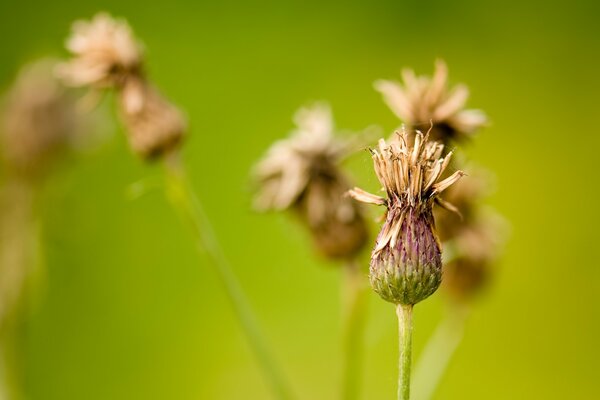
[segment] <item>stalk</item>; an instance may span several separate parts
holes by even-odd
[[[415,371],[413,384],[415,400],[428,400],[432,398],[441,380],[445,373],[456,350],[460,344],[464,335],[464,328],[468,313],[466,310],[455,307],[448,314],[436,329],[434,333],[429,340],[416,366]]]
[[[344,331],[343,335],[344,355],[344,366],[342,388],[342,400],[355,400],[360,398],[364,343],[364,335],[367,306],[367,300],[365,287],[357,260],[350,260],[344,269],[344,291],[343,295],[344,307]]]
[[[254,353],[266,379],[270,385],[275,399],[286,400],[293,398],[289,385],[273,355],[269,346],[260,329],[248,302],[228,260],[219,244],[211,224],[200,202],[187,179],[184,168],[179,159],[174,154],[166,158],[167,185],[167,194],[174,208],[191,227],[195,236],[199,250],[205,252],[211,260],[216,274],[230,302],[234,312],[250,346]]]
[[[411,367],[412,345],[412,314],[413,306],[399,304],[397,307],[397,313],[399,324],[399,367],[398,390],[398,400],[410,400],[410,381]]]
[[[6,182],[0,197],[0,267],[0,400],[14,400],[22,398],[23,373],[22,334],[23,324],[31,302],[42,268],[40,232],[41,222],[37,214],[36,199],[39,186],[26,180],[9,178]]]

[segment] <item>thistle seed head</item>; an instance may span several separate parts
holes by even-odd
[[[427,137],[417,131],[413,146],[408,144],[408,134],[404,131],[398,134],[397,140],[386,143],[382,138],[377,149],[371,150],[375,172],[387,195],[385,198],[355,188],[348,193],[357,200],[368,203],[387,206],[386,220],[378,237],[371,257],[370,272],[371,286],[385,300],[396,304],[413,305],[426,298],[438,288],[441,282],[442,266],[440,245],[435,232],[432,210],[433,204],[437,203],[448,208],[453,208],[450,204],[441,200],[438,195],[462,177],[462,171],[457,171],[445,179],[440,179],[449,163],[452,154],[442,157],[443,145],[427,141]]]
[[[131,29],[126,21],[116,19],[105,13],[99,13],[89,21],[76,21],[72,27],[72,33],[66,43],[66,47],[74,56],[70,62],[60,65],[57,72],[68,84],[78,87],[85,86],[95,88],[114,88],[125,84],[129,77],[141,75],[142,57],[142,46],[134,37]]]
[[[187,127],[186,121],[180,110],[169,102],[153,87],[145,81],[130,79],[124,90],[118,92],[121,116],[126,128],[130,145],[136,154],[145,159],[155,159],[177,148],[183,140]],[[132,91],[140,95],[133,95],[128,90],[130,86]]]
[[[463,301],[471,298],[485,287],[493,274],[494,267],[501,253],[506,235],[506,223],[496,212],[483,206],[483,201],[489,191],[490,174],[478,168],[470,168],[469,176],[461,180],[444,194],[445,199],[455,205],[462,218],[445,210],[436,210],[435,214],[440,237],[450,251],[451,256],[444,266],[444,286],[455,299]]]
[[[78,124],[78,116],[74,99],[53,76],[54,63],[49,60],[41,60],[25,67],[21,70],[13,86],[4,99],[2,114],[3,125],[0,129],[0,136],[3,160],[6,168],[12,172],[34,176],[47,170],[48,165],[74,138]]]
[[[448,145],[452,141],[459,141],[470,137],[488,122],[484,113],[478,110],[465,109],[465,104],[469,95],[468,88],[464,85],[459,85],[450,90],[447,83],[448,70],[444,61],[438,60],[435,66],[435,71],[432,78],[424,76],[416,76],[412,69],[404,69],[402,73],[404,84],[393,81],[385,80],[376,81],[374,85],[376,90],[382,94],[385,101],[395,115],[403,121],[410,130],[427,130],[432,123],[430,138]]]
[[[59,68],[58,73],[67,83],[76,86],[84,86],[94,89],[116,89],[121,117],[126,128],[131,147],[136,154],[147,160],[156,159],[174,149],[182,142],[187,126],[185,119],[180,110],[164,98],[142,73],[143,57],[142,47],[138,42],[126,21],[114,19],[110,15],[102,13],[97,15],[90,21],[79,21],[74,24],[72,36],[67,40],[67,47],[73,54],[73,59]]]
[[[348,151],[346,144],[334,139],[333,134],[333,121],[330,109],[326,104],[318,103],[312,106],[300,109],[295,116],[297,128],[288,139],[277,142],[270,148],[264,159],[259,162],[254,173],[259,188],[253,205],[259,210],[294,210],[310,231],[316,248],[327,257],[334,259],[350,258],[360,251],[366,242],[367,236],[366,224],[360,207],[344,195],[349,187],[347,179],[339,167],[341,161]]]

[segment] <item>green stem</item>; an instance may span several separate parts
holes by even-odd
[[[397,307],[397,313],[399,324],[399,367],[398,390],[398,400],[410,400],[410,381],[411,367],[412,345],[412,315],[413,305],[403,305],[399,304]]]
[[[468,314],[467,310],[455,308],[449,311],[449,313],[436,329],[436,330],[429,340],[420,357],[415,369],[413,384],[415,400],[428,400],[432,398],[443,376],[449,365],[451,360],[463,337],[464,327]]]
[[[293,398],[288,384],[266,341],[261,332],[248,302],[228,260],[219,244],[211,224],[203,208],[186,177],[184,168],[175,154],[166,160],[168,187],[167,193],[173,205],[185,221],[189,223],[197,239],[199,250],[205,251],[211,262],[236,315],[250,346],[254,352],[266,378],[270,384],[276,399],[286,400]]]
[[[367,306],[367,300],[364,280],[357,262],[353,260],[348,263],[344,269],[345,276],[344,283],[344,342],[344,365],[342,395],[342,399],[347,400],[355,400],[360,398],[361,380],[361,372],[363,361],[364,332]]]

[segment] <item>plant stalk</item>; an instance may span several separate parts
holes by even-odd
[[[289,385],[273,355],[269,346],[260,329],[245,295],[217,239],[209,219],[186,177],[185,170],[177,155],[173,154],[166,160],[167,178],[168,182],[167,194],[174,208],[180,213],[182,218],[190,225],[196,237],[199,250],[205,252],[211,260],[219,280],[229,300],[241,327],[273,392],[274,398],[281,400],[288,400],[293,398]]]
[[[342,388],[342,400],[356,400],[360,398],[361,383],[364,345],[364,334],[366,318],[367,305],[366,286],[357,261],[352,259],[344,268],[344,274],[343,297],[344,313],[343,317],[344,323],[343,327],[344,331],[343,335],[344,366]]]
[[[411,368],[412,346],[412,315],[413,305],[403,305],[399,304],[397,307],[397,313],[399,324],[399,367],[398,390],[398,400],[410,400],[410,382]]]

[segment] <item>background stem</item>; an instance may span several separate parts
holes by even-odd
[[[416,365],[413,383],[413,388],[414,400],[428,400],[432,398],[443,376],[449,365],[451,360],[463,337],[465,323],[468,316],[468,311],[455,305],[440,323],[426,345]]]
[[[347,400],[355,400],[360,398],[364,343],[364,335],[367,305],[366,286],[357,261],[354,259],[348,262],[344,269],[343,298],[344,313],[343,317],[344,325],[343,342],[344,350],[344,366],[342,388],[342,399]]]
[[[399,304],[397,307],[397,313],[399,324],[399,368],[398,391],[398,400],[409,400],[410,396],[410,379],[411,367],[412,345],[412,305],[403,305]]]
[[[168,183],[167,194],[174,207],[191,227],[196,237],[199,249],[205,252],[211,260],[215,271],[231,304],[250,346],[254,352],[266,378],[271,386],[275,398],[285,400],[293,398],[288,384],[266,341],[261,332],[249,304],[235,275],[219,244],[210,222],[186,177],[185,170],[177,155],[173,154],[166,162]]]

